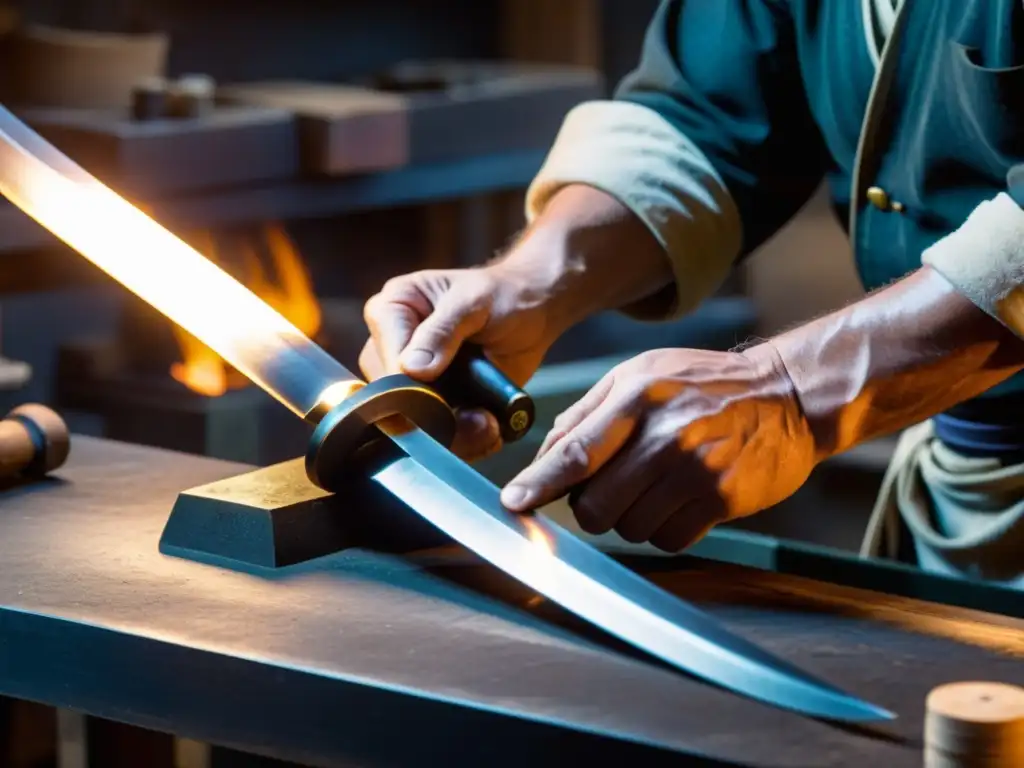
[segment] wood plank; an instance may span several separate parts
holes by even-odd
[[[136,198],[213,188],[266,183],[294,178],[299,172],[298,142],[293,116],[287,111],[256,106],[219,107],[209,115],[197,118],[136,121],[124,112],[112,110],[33,109],[20,111],[19,115],[34,129],[86,169],[121,192]]]
[[[218,96],[236,104],[256,105],[291,110],[297,117],[303,144],[304,167],[307,172],[332,176],[401,167],[407,163],[427,163],[546,146],[553,140],[565,113],[575,104],[600,94],[601,82],[596,72],[583,68],[479,62],[428,61],[403,63],[373,80],[372,88],[356,88],[349,85],[290,81],[271,81],[222,86]]]
[[[284,110],[295,115],[298,122],[302,168],[308,173],[334,176],[387,170],[401,167],[409,162],[409,131],[406,102],[399,96],[373,90],[336,84],[293,81],[268,81],[223,86],[218,91],[218,97],[230,103]]]
[[[601,1],[597,0],[503,0],[502,7],[503,50],[506,56],[516,60],[576,64],[599,69],[601,64]]]

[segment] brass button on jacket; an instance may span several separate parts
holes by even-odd
[[[882,211],[893,211],[898,213],[904,211],[904,205],[897,201],[892,200],[887,192],[882,187],[872,186],[867,190],[866,195],[867,199],[873,206]]]
[[[868,189],[866,193],[867,198],[870,203],[880,210],[888,210],[890,206],[890,200],[887,192],[880,187],[874,186]]]

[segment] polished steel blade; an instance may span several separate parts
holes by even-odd
[[[376,472],[375,481],[453,539],[524,584],[605,631],[678,668],[752,698],[815,717],[856,722],[892,719],[893,714],[830,686],[724,629],[718,622],[615,561],[541,515],[520,515],[507,511],[499,501],[499,489],[421,430],[414,430],[391,437],[406,454]]]

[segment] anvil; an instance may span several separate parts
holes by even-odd
[[[367,384],[349,371],[246,288],[46,142],[5,109],[0,109],[0,192],[63,241],[204,343],[298,416],[315,425],[304,464],[308,479],[321,489],[342,495],[351,485],[354,471],[431,525],[509,575],[596,626],[671,665],[758,700],[818,717],[859,722],[892,718],[891,713],[848,694],[727,631],[712,618],[660,588],[539,514],[517,515],[501,506],[499,489],[449,450],[455,423],[452,405],[439,389],[397,374]],[[526,398],[482,355],[467,347],[455,369],[471,404],[489,408],[512,438],[527,430],[531,420]]]
[[[229,568],[280,569],[352,548],[400,554],[451,544],[451,538],[404,506],[370,480],[370,466],[351,467],[345,476],[344,487],[333,493],[310,483],[301,457],[185,490],[178,494],[160,539],[160,552]]]

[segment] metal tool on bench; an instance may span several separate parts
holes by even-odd
[[[516,515],[499,504],[499,489],[447,449],[453,422],[450,406],[435,389],[402,377],[390,377],[367,384],[352,374],[245,287],[53,148],[6,110],[0,109],[0,192],[63,241],[206,344],[297,415],[316,425],[306,458],[308,478],[325,489],[335,488],[358,453],[381,447],[387,455],[372,464],[373,481],[453,539],[533,589],[609,633],[678,668],[766,703],[833,720],[868,721],[892,718],[892,714],[837,689],[732,634],[708,616],[656,586],[539,515]],[[483,392],[513,438],[529,426],[519,406],[528,402],[481,356],[467,353],[462,369],[477,396]]]

